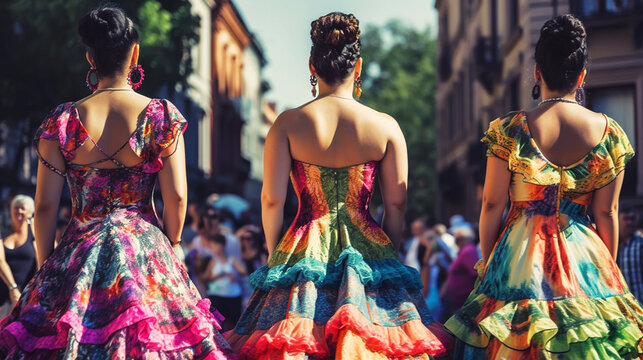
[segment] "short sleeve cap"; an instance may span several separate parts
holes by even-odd
[[[73,102],[70,102],[59,105],[50,111],[43,121],[40,127],[38,128],[34,137],[33,144],[37,151],[40,139],[51,140],[58,140],[61,152],[66,161],[71,161],[74,157],[74,151],[83,144],[87,137],[87,135],[77,119],[77,114]]]
[[[512,113],[494,120],[490,124],[488,129],[480,141],[487,146],[487,156],[494,156],[506,161],[509,161],[510,154],[514,150],[516,141],[512,134],[512,128],[514,128],[514,120],[517,115],[516,113]]]
[[[598,189],[605,186],[610,183],[624,170],[628,162],[634,157],[635,153],[629,140],[625,132],[615,120],[608,118],[608,126],[606,136],[602,144],[598,147],[591,158],[588,162],[586,167],[593,175],[594,180],[593,185],[593,189]]]
[[[142,127],[130,140],[130,146],[139,157],[146,161],[145,171],[150,173],[160,171],[163,166],[163,160],[160,153],[174,143],[179,136],[185,131],[187,125],[187,121],[176,107],[170,101],[163,99],[153,99],[148,108],[146,118]]]

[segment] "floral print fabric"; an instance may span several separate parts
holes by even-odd
[[[291,226],[277,245],[268,265],[251,274],[250,281],[256,290],[238,324],[226,337],[242,359],[281,359],[286,358],[347,359],[425,358],[447,355],[450,347],[450,338],[439,323],[434,322],[420,292],[421,284],[417,271],[402,264],[390,240],[370,215],[368,208],[379,166],[378,161],[341,168],[329,168],[293,160],[291,175],[292,182],[299,199],[299,211]]]
[[[463,306],[445,325],[459,340],[455,358],[474,359],[593,359],[638,358],[643,349],[640,342],[643,337],[643,309],[630,292],[611,255],[591,223],[588,215],[594,192],[614,180],[634,153],[625,133],[615,121],[606,117],[607,125],[603,138],[586,156],[570,166],[558,166],[549,162],[539,150],[530,134],[525,113],[516,111],[492,122],[482,141],[488,145],[488,156],[495,156],[507,161],[511,176],[509,193],[511,206],[482,278]]]
[[[179,359],[228,358],[229,347],[219,332],[218,314],[211,314],[208,299],[201,299],[184,268],[174,255],[167,237],[163,234],[152,205],[152,195],[158,171],[163,167],[161,151],[170,145],[185,128],[187,122],[168,100],[153,99],[147,107],[144,118],[128,142],[132,150],[144,161],[131,168],[100,169],[71,163],[75,152],[89,137],[78,117],[74,103],[62,104],[51,112],[38,130],[34,142],[37,147],[40,139],[59,140],[61,152],[66,161],[67,178],[72,200],[72,218],[54,251],[24,290],[18,304],[9,315],[0,322],[0,353],[10,359]]]

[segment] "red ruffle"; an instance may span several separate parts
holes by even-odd
[[[304,353],[317,357],[327,357],[331,356],[330,348],[336,346],[341,333],[348,329],[363,339],[369,350],[384,353],[387,357],[396,358],[422,354],[438,357],[447,355],[447,349],[451,349],[453,345],[453,338],[437,323],[426,326],[419,320],[411,320],[398,327],[387,327],[374,324],[367,320],[354,305],[347,304],[341,307],[326,324],[319,325],[314,323],[312,319],[304,318],[286,319],[279,322],[267,330],[258,330],[249,335],[241,335],[233,332],[227,333],[227,339],[235,351],[239,351],[241,359],[257,359],[267,353],[273,353],[275,349],[289,353]]]

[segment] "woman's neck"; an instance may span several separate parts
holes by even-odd
[[[14,224],[12,227],[14,231],[14,233],[20,236],[23,236],[28,234],[29,225],[28,222],[25,221],[20,224]]]
[[[328,96],[332,96],[346,98],[352,98],[353,94],[353,79],[349,77],[341,83],[337,85],[329,85],[323,81],[319,81],[319,94],[318,98],[320,98]]]
[[[128,82],[126,77],[118,75],[119,76],[105,77],[100,78],[98,85],[98,90],[108,88],[129,88],[131,87]]]

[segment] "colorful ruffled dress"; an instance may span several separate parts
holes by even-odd
[[[482,278],[472,292],[463,307],[444,324],[459,340],[456,347],[456,359],[637,359],[643,351],[643,309],[630,292],[621,273],[588,216],[594,192],[612,182],[635,154],[622,128],[612,119],[606,118],[607,124],[603,138],[586,156],[570,166],[556,166],[545,158],[530,135],[525,111],[509,114],[492,122],[482,141],[488,145],[488,156],[495,156],[508,162],[511,178],[509,193],[511,206]]]
[[[185,129],[186,121],[175,107],[166,100],[152,99],[136,130],[123,146],[129,146],[143,161],[134,167],[125,167],[116,160],[108,160],[120,165],[112,169],[100,169],[87,165],[73,165],[75,150],[91,139],[79,119],[75,105],[71,102],[60,105],[49,114],[37,132],[34,142],[36,150],[40,139],[57,140],[66,163],[66,174],[43,161],[50,169],[65,176],[70,189],[73,209],[71,220],[51,255],[24,289],[17,305],[0,323],[0,357],[10,359],[228,359],[229,347],[220,332],[219,319],[209,311],[209,300],[200,298],[185,269],[177,259],[167,238],[161,230],[152,202],[152,195],[158,173],[164,164],[161,154]]]
[[[440,324],[433,321],[420,291],[422,285],[417,270],[403,265],[391,241],[371,217],[368,208],[379,166],[377,161],[341,168],[329,168],[292,160],[291,179],[299,200],[298,214],[284,236],[277,245],[268,265],[257,270],[250,277],[250,282],[256,290],[235,329],[225,335],[241,359],[350,359],[425,358],[446,356],[453,341]]]

